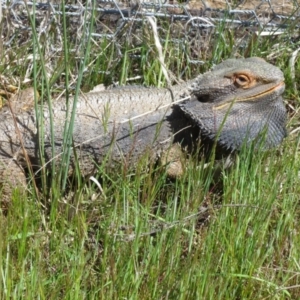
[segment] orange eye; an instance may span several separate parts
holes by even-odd
[[[243,74],[239,74],[237,75],[236,76],[234,81],[238,86],[242,87],[246,87],[245,86],[249,85],[250,81],[249,77]]]

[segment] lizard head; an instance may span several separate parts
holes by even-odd
[[[180,105],[181,110],[195,123],[199,126],[203,135],[215,140],[225,148],[233,150],[237,150],[253,141],[263,145],[264,148],[269,148],[278,145],[286,135],[285,122],[286,124],[286,112],[282,97],[285,87],[283,74],[280,69],[268,63],[260,58],[248,58],[246,59],[229,59],[215,67],[212,71],[199,76],[193,83],[190,88],[191,96],[191,100]]]

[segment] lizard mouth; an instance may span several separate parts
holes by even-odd
[[[285,84],[284,81],[281,81],[280,83],[267,89],[264,89],[263,91],[256,93],[253,95],[250,94],[250,93],[240,97],[238,95],[236,98],[228,100],[222,101],[221,102],[219,105],[216,105],[212,108],[215,110],[223,109],[224,108],[232,105],[237,102],[256,101],[261,101],[263,97],[264,97],[267,95],[275,92],[284,89]]]

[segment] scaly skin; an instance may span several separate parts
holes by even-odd
[[[96,171],[95,162],[101,164],[102,159],[109,153],[110,164],[117,162],[129,163],[135,161],[148,150],[157,149],[151,153],[154,159],[159,155],[161,151],[169,146],[173,139],[172,132],[182,127],[180,118],[186,120],[183,115],[175,118],[169,122],[160,122],[175,114],[170,108],[176,99],[187,92],[188,82],[169,89],[165,88],[157,88],[129,87],[89,93],[79,96],[76,112],[73,135],[73,142],[71,146],[76,145],[76,154],[82,175],[87,175]],[[26,166],[24,148],[31,163],[36,169],[41,167],[40,151],[41,139],[43,142],[45,162],[49,162],[52,158],[50,114],[47,106],[41,109],[43,117],[43,135],[39,138],[35,112],[32,104],[25,103],[20,99],[12,104],[12,109],[5,107],[0,113],[0,170],[4,196],[9,199],[11,192],[11,188],[19,185],[26,186],[26,178],[22,166]],[[55,164],[60,165],[63,151],[67,148],[63,146],[63,133],[66,120],[66,102],[64,98],[58,101],[54,101],[52,107],[54,126],[55,154]],[[70,173],[73,171],[74,163],[73,149],[72,151]],[[69,98],[69,108],[73,107],[73,98]],[[134,117],[147,113],[135,120]]]
[[[1,177],[4,184],[4,194],[9,196],[11,188],[20,184],[24,185],[26,181],[21,162],[25,151],[32,164],[40,167],[40,145],[45,149],[43,153],[46,163],[54,158],[56,165],[61,163],[61,154],[67,147],[76,146],[76,155],[82,174],[89,174],[95,170],[95,161],[98,165],[109,154],[111,165],[116,161],[126,163],[134,162],[148,150],[155,159],[173,143],[179,142],[184,146],[192,144],[199,137],[199,127],[204,135],[212,140],[217,139],[221,145],[232,150],[239,149],[243,143],[249,143],[259,137],[261,131],[266,131],[266,147],[271,147],[280,143],[285,134],[285,119],[286,115],[281,96],[284,88],[282,71],[260,59],[253,59],[228,60],[216,67],[213,71],[199,76],[196,80],[172,87],[172,89],[142,88],[132,88],[116,89],[86,94],[79,97],[76,112],[72,145],[63,145],[63,132],[66,119],[66,107],[64,99],[53,103],[55,157],[52,158],[50,132],[50,113],[47,107],[43,107],[43,132],[40,128],[40,139],[38,134],[35,109],[22,110],[22,101],[14,106],[12,110],[6,109],[0,112],[0,167]],[[180,105],[171,105],[183,95],[191,94],[193,98]],[[73,149],[71,159],[71,171],[74,163]],[[70,107],[74,104],[70,98]]]

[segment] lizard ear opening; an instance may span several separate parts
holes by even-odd
[[[202,94],[200,95],[194,94],[194,98],[195,96],[196,98],[199,102],[204,103],[211,102],[211,101],[210,97],[211,98],[209,94]]]

